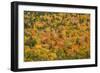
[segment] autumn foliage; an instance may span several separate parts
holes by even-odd
[[[74,13],[68,13],[50,12],[40,12],[28,11],[24,11],[24,60],[25,62],[34,61],[44,61],[57,60],[61,60],[84,59],[90,58],[90,14]]]

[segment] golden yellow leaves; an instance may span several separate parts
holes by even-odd
[[[26,53],[31,53],[30,57],[31,55],[31,58],[28,58],[28,60],[32,58],[32,56],[34,61],[34,57],[37,57],[37,61],[38,59],[41,60],[54,60],[58,57],[57,56],[56,54],[49,51],[48,49],[35,47],[35,48],[29,50],[27,49],[26,48],[27,52],[25,50],[25,54]],[[33,53],[33,54],[32,55],[32,53]],[[27,54],[27,55],[28,55],[29,54]],[[25,56],[25,58],[26,58],[26,57]],[[26,59],[26,61],[27,61],[27,60]]]
[[[57,58],[57,57],[56,53],[51,53],[53,52],[49,53],[48,54],[48,59],[51,60],[56,60]]]
[[[39,49],[37,48],[42,48],[41,44],[37,44],[36,43],[35,48]]]

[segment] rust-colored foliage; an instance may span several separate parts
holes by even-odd
[[[24,11],[24,60],[25,62],[32,61],[43,61],[58,60],[62,60],[79,59],[85,59],[90,58],[90,14],[74,13],[69,13],[45,12],[40,12],[28,11]]]

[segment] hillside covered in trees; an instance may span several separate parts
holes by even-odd
[[[65,60],[82,59],[86,59],[90,58],[90,14],[74,13],[68,13],[50,12],[40,12],[28,11],[24,11],[24,60],[25,62],[36,61],[43,61],[60,60]]]

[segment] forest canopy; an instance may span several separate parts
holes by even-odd
[[[72,13],[54,12],[42,12],[28,11],[24,11],[24,60],[25,62],[36,61],[43,61],[60,60],[65,60],[82,59],[86,59],[90,58],[90,14],[76,13]]]

